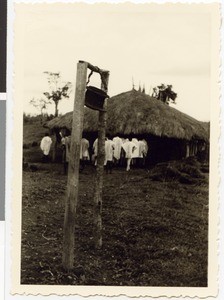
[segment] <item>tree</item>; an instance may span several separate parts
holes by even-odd
[[[159,90],[158,93],[157,99],[158,99],[165,103],[169,105],[170,101],[171,102],[175,104],[176,103],[175,100],[177,96],[177,92],[176,94],[173,90],[172,92],[172,85],[168,85],[166,86],[163,84],[159,85],[161,86],[157,86],[158,90]]]
[[[56,73],[45,71],[47,72],[43,72],[49,76],[47,77],[50,91],[49,92],[45,92],[43,93],[46,97],[49,100],[54,102],[55,106],[55,117],[59,116],[58,115],[58,107],[59,101],[60,101],[65,98],[69,98],[69,95],[71,91],[71,82],[61,82],[61,80],[60,73]]]
[[[41,123],[43,122],[43,118],[44,114],[43,113],[44,111],[51,102],[47,99],[41,98],[34,98],[34,97],[28,102],[40,111],[41,119]]]

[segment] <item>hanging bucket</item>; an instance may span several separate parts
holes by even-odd
[[[110,97],[104,91],[95,87],[91,86],[87,86],[86,89],[87,89],[85,95],[85,105],[90,108],[96,110],[101,111],[105,111],[103,107],[105,99]]]

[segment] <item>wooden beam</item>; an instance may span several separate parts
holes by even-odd
[[[95,183],[94,204],[94,240],[96,249],[101,249],[102,245],[102,201],[103,181],[104,171],[105,149],[106,126],[107,112],[107,99],[105,99],[104,106],[104,111],[99,111],[98,132],[98,147],[97,160],[96,179]],[[101,89],[107,92],[108,88],[109,72],[103,74],[104,78],[101,77],[102,82]]]
[[[107,70],[100,69],[99,67],[95,66],[94,66],[91,64],[87,62],[80,60],[78,61],[81,63],[87,63],[87,68],[90,69],[90,70],[100,74],[105,73],[109,73],[109,71]]]
[[[70,156],[69,164],[68,168],[67,191],[67,195],[65,205],[64,228],[63,251],[62,259],[63,267],[67,270],[73,269],[74,263],[74,254],[75,242],[74,237],[76,214],[76,209],[78,198],[79,175],[80,155],[80,143],[82,135],[83,128],[84,110],[84,103],[86,86],[87,68],[87,63],[83,62],[79,62],[77,65],[76,88],[73,114],[72,131],[71,135]]]

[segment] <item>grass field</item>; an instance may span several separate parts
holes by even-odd
[[[23,144],[27,145],[31,145],[33,142],[41,144],[40,143],[41,140],[44,136],[45,132],[48,132],[48,129],[43,127],[43,125],[38,117],[35,118],[34,116],[32,119],[27,121],[28,122],[24,122],[23,131]]]
[[[30,163],[37,162],[41,162],[42,160],[42,153],[40,149],[40,144],[41,140],[45,135],[46,132],[50,133],[49,132],[48,128],[44,128],[43,124],[41,122],[40,118],[36,117],[37,118],[34,117],[32,118],[26,122],[24,122],[23,131],[23,156],[25,161]],[[54,142],[55,138],[53,134],[51,137]],[[52,150],[51,148],[50,154],[52,157]]]
[[[75,241],[75,268],[73,272],[68,274],[62,268],[62,252],[64,205],[66,186],[66,177],[63,173],[62,164],[43,164],[37,163],[37,172],[23,171],[22,237],[21,284],[64,284],[105,285],[148,286],[174,286],[203,287],[207,285],[208,225],[208,173],[191,184],[180,183],[175,176],[165,179],[161,176],[155,177],[155,172],[159,175],[158,167],[151,170],[133,169],[128,173],[123,169],[115,169],[112,174],[105,174],[103,196],[103,249],[95,250],[93,244],[93,217],[94,167],[88,166],[80,175],[79,200],[77,210]]]

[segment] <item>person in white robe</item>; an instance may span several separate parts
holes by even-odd
[[[139,140],[139,158],[143,158],[145,149],[145,142],[144,144],[143,140]]]
[[[133,155],[133,153],[136,148],[135,144],[131,141],[129,139],[125,139],[127,140],[123,143],[122,148],[124,149],[125,153],[126,163],[127,161],[126,171],[129,171],[130,170],[130,166]]]
[[[139,156],[139,142],[137,138],[132,138],[132,142],[135,144],[135,148],[132,155],[132,158],[138,158]]]
[[[117,136],[113,138],[114,146],[114,159],[116,166],[119,163],[121,156],[122,143],[122,139],[119,137]]]
[[[114,154],[115,144],[112,140],[106,138],[105,143],[105,157],[104,166],[106,166],[106,169],[107,173],[112,173],[113,161]]]
[[[89,158],[89,141],[87,139],[83,138],[82,137],[80,144],[80,159],[83,160],[89,160],[90,156]]]
[[[81,167],[82,171],[85,167],[86,161],[90,159],[89,152],[89,141],[85,138],[84,137],[81,139],[80,146],[80,153]]]
[[[139,143],[139,151],[140,165],[142,168],[145,164],[145,162],[148,150],[148,145],[146,141],[147,140],[140,140]]]
[[[137,138],[132,138],[132,142],[135,144],[135,148],[133,152],[132,159],[132,163],[135,167],[137,165],[137,161],[139,157],[139,142]]]
[[[52,142],[52,140],[47,132],[44,137],[42,139],[40,145],[41,150],[43,151],[43,162],[48,162],[49,160],[49,154]]]

